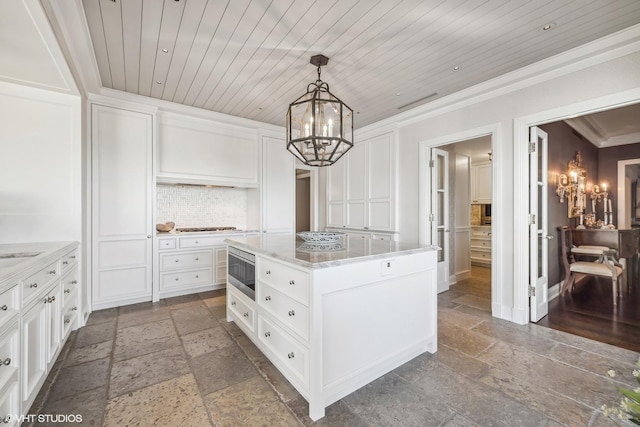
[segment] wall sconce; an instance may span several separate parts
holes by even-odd
[[[568,200],[568,217],[571,218],[583,215],[586,207],[586,170],[583,164],[583,159],[581,153],[577,152],[575,159],[568,162],[568,169],[567,173],[558,175],[556,186],[556,193],[559,197],[562,204],[565,198]]]

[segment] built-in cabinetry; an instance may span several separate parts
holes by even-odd
[[[258,187],[259,157],[257,134],[256,130],[169,113],[160,113],[158,119],[158,182],[199,183],[254,187]]]
[[[55,250],[25,263],[23,268],[16,268],[6,277],[0,277],[0,326],[0,421],[12,425],[17,425],[18,415],[27,413],[45,380],[71,330],[77,328],[81,319],[79,315],[80,297],[78,278],[78,251],[76,243],[58,244]]]
[[[222,288],[226,285],[227,266],[226,239],[233,236],[259,235],[259,233],[239,233],[209,234],[203,233],[178,235],[161,235],[157,236],[156,275],[154,281],[158,284],[158,288],[154,293],[154,300],[193,293]]]
[[[358,142],[344,157],[329,168],[327,172],[327,227],[334,229],[371,230],[397,232],[396,215],[397,150],[394,133],[389,133]]]
[[[263,233],[293,233],[295,224],[295,157],[286,150],[286,142],[282,139],[263,136],[262,141],[262,158],[260,194],[260,228]]]
[[[152,208],[154,196],[153,187],[152,149],[153,143],[153,114],[93,104],[91,125],[92,147],[92,309],[98,309],[151,300],[152,294],[152,248],[153,218]]]
[[[471,204],[492,204],[492,166],[490,162],[486,164],[480,164],[471,166]]]
[[[491,226],[471,226],[471,262],[473,265],[486,266],[490,267],[491,265],[492,248],[491,237]]]

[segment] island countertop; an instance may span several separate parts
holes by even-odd
[[[440,250],[435,246],[412,243],[364,238],[357,236],[347,236],[341,237],[336,245],[330,245],[328,249],[323,249],[305,242],[294,234],[264,234],[259,236],[241,237],[233,237],[225,240],[229,245],[257,254],[261,254],[307,268],[323,268],[363,261],[369,259],[385,259],[391,257],[416,253]]]

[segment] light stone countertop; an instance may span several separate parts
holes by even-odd
[[[5,244],[0,244],[0,292],[4,291],[15,284],[15,280],[19,278],[25,270],[41,268],[54,261],[73,249],[79,242],[66,241],[64,242],[44,242]]]
[[[354,237],[345,236],[340,238],[338,244],[329,250],[318,250],[293,234],[264,234],[259,236],[229,238],[225,240],[231,246],[257,254],[269,256],[305,268],[323,268],[359,262],[366,260],[380,259],[423,252],[440,250],[437,246],[364,238],[358,236]]]

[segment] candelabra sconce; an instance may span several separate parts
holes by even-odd
[[[613,223],[612,203],[607,190],[607,184],[605,183],[599,185],[594,185],[590,196],[592,205],[591,210],[595,216],[597,204],[602,200],[603,202],[603,220],[596,221],[596,227],[604,229],[615,229],[615,225]]]
[[[583,159],[581,153],[577,152],[575,159],[568,162],[568,170],[567,174],[561,174],[557,176],[556,193],[559,197],[562,204],[566,198],[568,202],[568,217],[573,218],[580,217],[582,224],[586,206],[586,193],[585,189],[586,179],[586,170],[583,165]]]

